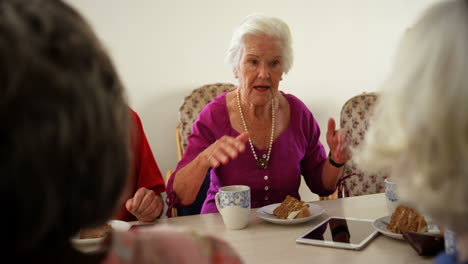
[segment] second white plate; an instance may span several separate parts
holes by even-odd
[[[401,234],[395,233],[387,229],[387,226],[390,221],[391,217],[392,216],[386,216],[384,217],[383,217],[376,219],[373,223],[374,228],[381,233],[386,236],[397,239],[404,240],[403,236]]]
[[[373,225],[375,229],[384,235],[392,238],[404,240],[403,235],[401,234],[395,233],[387,229],[387,226],[391,219],[391,216],[385,216],[374,220]],[[428,233],[440,234],[440,231],[437,226],[428,221]],[[427,222],[427,217],[426,220]]]
[[[307,203],[311,214],[312,215],[307,217],[295,219],[288,220],[290,219],[280,219],[276,217],[273,213],[273,210],[281,204],[279,203],[275,203],[277,204],[272,204],[259,208],[256,212],[257,216],[261,218],[266,221],[277,224],[289,225],[302,223],[307,222],[321,215],[324,211],[324,209],[320,206],[316,204],[311,203]]]
[[[72,240],[72,241],[75,245],[80,246],[94,245],[100,243],[104,240],[105,237],[95,238],[80,239],[78,234],[77,234]],[[111,225],[114,231],[127,231],[129,230],[131,226],[128,222],[117,220],[110,220],[108,223]]]

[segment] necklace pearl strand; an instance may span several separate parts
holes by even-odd
[[[272,125],[271,136],[269,144],[268,152],[266,157],[265,159],[265,154],[262,158],[258,159],[252,142],[250,136],[248,137],[249,141],[252,152],[257,163],[257,166],[261,169],[267,169],[268,161],[269,161],[272,148],[273,141],[274,135],[275,117],[274,104],[274,99],[272,99]],[[239,92],[239,88],[237,88],[237,102],[240,113],[241,118],[245,132],[249,133],[246,124],[241,107],[240,100]]]

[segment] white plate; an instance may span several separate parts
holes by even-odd
[[[391,216],[387,216],[376,219],[373,223],[373,225],[375,229],[384,235],[392,238],[404,240],[402,234],[395,233],[391,231],[386,228],[389,222],[390,222]]]
[[[288,220],[290,219],[280,219],[276,217],[273,213],[273,210],[281,204],[282,203],[277,203],[275,204],[271,204],[258,209],[256,212],[257,216],[258,216],[264,220],[272,223],[279,224],[287,225],[296,224],[307,222],[317,217],[323,213],[324,209],[320,206],[316,204],[311,203],[307,203],[311,216],[306,217],[302,218],[294,219]]]
[[[397,239],[404,240],[403,235],[401,234],[395,233],[387,229],[387,226],[391,219],[391,216],[387,216],[376,219],[373,223],[374,228],[381,233],[386,236]],[[432,233],[436,234],[440,233],[440,231],[437,226],[432,224],[428,222],[428,233]]]
[[[83,246],[96,245],[103,241],[105,237],[95,238],[91,238],[81,239],[79,238],[79,234],[77,234],[72,240],[73,243],[77,246]],[[112,227],[114,231],[127,231],[130,229],[131,225],[128,223],[123,221],[117,220],[112,220],[108,222]]]

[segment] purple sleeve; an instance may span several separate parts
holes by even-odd
[[[168,207],[166,215],[171,218],[172,214],[172,207],[182,207],[182,205],[177,197],[176,193],[173,190],[173,184],[174,176],[180,169],[184,167],[197,157],[200,153],[214,142],[216,141],[214,130],[217,126],[216,117],[212,116],[216,113],[216,104],[213,102],[206,106],[201,112],[194,123],[191,134],[187,137],[188,144],[183,156],[179,162],[175,170],[172,174],[167,184],[166,191],[167,196],[166,200]]]
[[[297,105],[304,107],[303,111],[304,115],[302,122],[303,131],[307,139],[307,148],[303,159],[301,162],[301,173],[303,176],[307,185],[312,192],[320,196],[327,196],[333,193],[335,191],[329,191],[323,187],[322,174],[323,167],[327,159],[327,155],[325,150],[319,139],[320,137],[320,129],[315,119],[312,114],[302,102]]]

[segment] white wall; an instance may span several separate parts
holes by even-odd
[[[162,173],[176,166],[175,130],[179,107],[184,95],[200,85],[215,82],[233,82],[232,72],[222,63],[232,33],[237,24],[247,15],[256,11],[279,17],[288,23],[292,32],[295,61],[290,73],[283,78],[280,89],[301,98],[314,114],[322,130],[322,141],[328,150],[324,136],[328,117],[339,119],[340,108],[348,98],[365,91],[375,91],[384,80],[389,71],[398,40],[406,29],[433,0],[294,0],[290,1],[264,0],[240,0],[234,1],[205,0],[69,0],[89,21],[111,54],[127,90],[130,104],[140,115],[149,141]],[[305,189],[301,189],[304,200],[311,200],[314,196]]]

